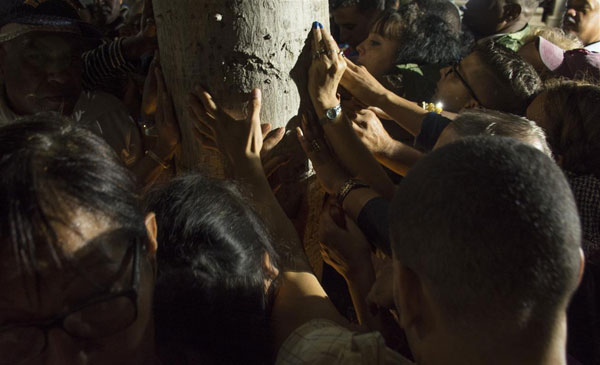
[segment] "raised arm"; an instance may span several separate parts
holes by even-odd
[[[374,112],[368,109],[364,109],[357,112],[355,117],[352,120],[354,131],[366,147],[368,148],[379,163],[398,174],[404,176],[411,167],[421,158],[423,154],[414,148],[394,139],[387,133],[380,120]]]
[[[371,186],[383,196],[391,199],[395,187],[384,171],[353,131],[352,123],[341,109],[340,101],[337,95],[337,90],[341,79],[346,67],[346,61],[329,32],[319,27],[313,27],[312,36],[313,61],[309,71],[309,93],[319,121],[335,153],[347,170],[352,174]]]
[[[419,134],[422,122],[427,112],[418,105],[395,94],[382,85],[362,66],[358,66],[348,60],[346,70],[341,80],[341,85],[357,99],[368,106],[379,108],[410,133],[415,136]]]
[[[297,233],[273,194],[263,170],[260,156],[263,140],[260,121],[261,93],[257,88],[252,93],[249,116],[246,120],[235,120],[225,113],[205,90],[198,88],[196,93],[191,96],[190,105],[197,122],[196,127],[201,135],[212,140],[234,169],[236,178],[246,187],[258,212],[267,223],[273,238],[274,244],[283,261],[280,268],[281,281],[274,305],[271,318],[277,348],[297,328],[313,319],[328,319],[345,326],[348,322],[340,315],[330,301],[310,267]]]

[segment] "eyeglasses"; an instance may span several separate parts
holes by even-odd
[[[18,364],[30,360],[45,351],[47,345],[49,329],[60,328],[72,337],[80,339],[99,339],[119,332],[128,327],[136,321],[138,313],[138,296],[140,277],[140,252],[142,244],[140,238],[136,238],[134,244],[129,247],[123,261],[131,257],[133,251],[131,282],[129,289],[114,293],[110,293],[110,291],[73,310],[42,322],[11,325],[0,328],[0,364]]]
[[[483,106],[483,104],[477,97],[474,92],[472,88],[458,70],[458,66],[461,62],[458,62],[451,65],[451,71],[456,74],[456,75],[464,86],[468,91],[471,97],[481,106]]]

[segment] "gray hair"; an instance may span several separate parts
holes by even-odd
[[[460,114],[450,125],[454,132],[461,137],[485,135],[510,137],[518,139],[525,142],[535,139],[539,140],[542,147],[542,151],[549,156],[552,156],[544,131],[536,123],[525,118],[513,114],[501,112],[493,110],[484,110],[483,109],[466,111]]]

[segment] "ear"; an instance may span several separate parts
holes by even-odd
[[[158,246],[157,241],[157,230],[158,230],[157,226],[156,217],[154,213],[148,213],[145,219],[145,223],[148,239],[148,253],[154,256],[156,255],[157,247]]]
[[[423,315],[423,304],[425,298],[421,280],[415,272],[400,263],[394,259],[394,299],[399,315],[399,324],[405,330],[412,328],[420,328]]]
[[[473,109],[481,107],[481,106],[475,99],[471,97],[469,100],[463,107],[460,111],[460,113],[461,113],[466,110]]]
[[[579,286],[580,285],[583,278],[585,267],[585,255],[582,249],[580,247],[579,251],[580,255],[580,268],[578,277],[578,281],[577,286]]]
[[[512,4],[505,4],[503,10],[503,14],[500,20],[506,23],[509,23],[518,19],[522,12],[522,8],[521,5],[514,3],[510,3]]]

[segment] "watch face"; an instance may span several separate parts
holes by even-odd
[[[339,107],[333,107],[335,108],[331,108],[326,111],[326,115],[328,119],[332,120],[336,119],[339,114],[340,114],[341,108]]]

